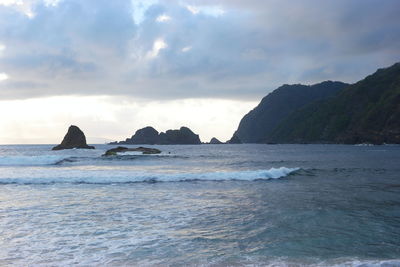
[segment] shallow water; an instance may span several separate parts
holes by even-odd
[[[50,151],[51,146],[0,146],[0,265],[39,265],[120,266],[143,265],[265,266],[297,265],[400,266],[400,146],[286,145],[211,145],[189,146],[157,146],[164,152],[160,155],[103,158],[101,154],[112,146],[98,145],[96,150]]]

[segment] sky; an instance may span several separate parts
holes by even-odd
[[[205,142],[214,136],[224,141],[230,138],[244,115],[257,105],[261,98],[281,85],[294,83],[311,84],[327,80],[336,80],[353,83],[381,68],[389,66],[400,60],[400,1],[396,0],[218,0],[142,0],[0,0],[0,144],[17,143],[59,143],[71,124],[79,126],[85,133],[90,143],[100,143],[128,138],[138,129],[150,125],[161,131],[188,126]]]

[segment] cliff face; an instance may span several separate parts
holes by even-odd
[[[124,141],[118,142],[118,144],[201,144],[199,136],[191,131],[188,127],[182,127],[176,130],[169,130],[164,133],[160,133],[152,127],[146,127],[136,131],[136,133],[130,138],[129,138]]]
[[[314,143],[318,142],[341,143],[372,143],[376,144],[387,143],[400,143],[400,62],[388,68],[379,70],[373,74],[358,82],[340,91],[334,98],[309,105],[292,114],[284,121],[280,124],[268,138],[276,142],[287,143]]]
[[[229,142],[231,143],[235,143],[239,140],[244,143],[262,143],[266,141],[266,137],[270,135],[278,124],[288,117],[291,113],[304,106],[312,102],[330,97],[348,85],[341,82],[326,81],[315,85],[309,86],[297,84],[298,85],[284,85],[275,90],[271,93],[264,97],[258,106],[243,117],[237,130]]]

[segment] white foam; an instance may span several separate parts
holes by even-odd
[[[60,161],[67,158],[68,157],[57,155],[43,155],[39,156],[1,156],[0,159],[0,166],[27,166],[46,165],[51,165],[55,164]]]
[[[120,156],[129,155],[143,155],[143,152],[139,151],[129,151],[125,152],[119,152],[116,154]]]
[[[164,156],[168,157],[169,156],[173,157],[177,155],[175,155],[170,153],[164,152],[163,152],[156,154],[144,154],[143,152],[139,151],[127,151],[125,152],[117,152],[116,154],[119,156],[147,156],[145,157],[153,156],[157,157]]]
[[[361,260],[355,259],[353,260],[349,260],[343,261],[339,260],[338,259],[336,263],[323,262],[318,264],[312,265],[311,266],[319,267],[321,266],[342,267],[391,267],[395,267],[400,266],[400,260],[397,259],[393,260]]]
[[[336,259],[324,261],[316,262],[310,262],[309,259],[293,261],[286,259],[276,259],[265,261],[260,260],[253,257],[246,257],[246,260],[238,262],[237,266],[256,266],[275,267],[279,266],[286,267],[298,266],[301,267],[305,266],[314,267],[400,267],[400,259],[386,260],[372,260],[350,259]],[[216,264],[209,264],[208,263],[200,265],[205,267],[208,266],[213,266]],[[217,265],[226,265],[223,263],[217,262],[216,266]]]
[[[191,181],[195,180],[204,181],[217,181],[236,180],[247,181],[275,179],[284,177],[300,169],[301,168],[290,168],[282,167],[280,168],[272,168],[268,170],[243,171],[227,172],[214,172],[192,173],[161,173],[135,172],[124,170],[118,170],[110,172],[106,171],[87,170],[85,171],[67,170],[64,172],[51,173],[51,172],[42,173],[40,177],[35,177],[34,172],[25,177],[11,178],[0,178],[0,183],[5,184],[15,183],[16,184],[39,184],[62,183],[77,183],[100,184],[134,183],[137,182],[168,182]]]

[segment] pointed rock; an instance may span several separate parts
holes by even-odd
[[[84,134],[77,126],[71,125],[69,128],[67,133],[61,143],[61,144],[54,147],[51,149],[53,150],[74,149],[72,148],[87,149],[94,149],[94,147],[92,146],[88,146],[86,142],[86,138]]]
[[[222,142],[217,139],[218,138],[213,137],[210,141],[209,144],[224,144]]]

